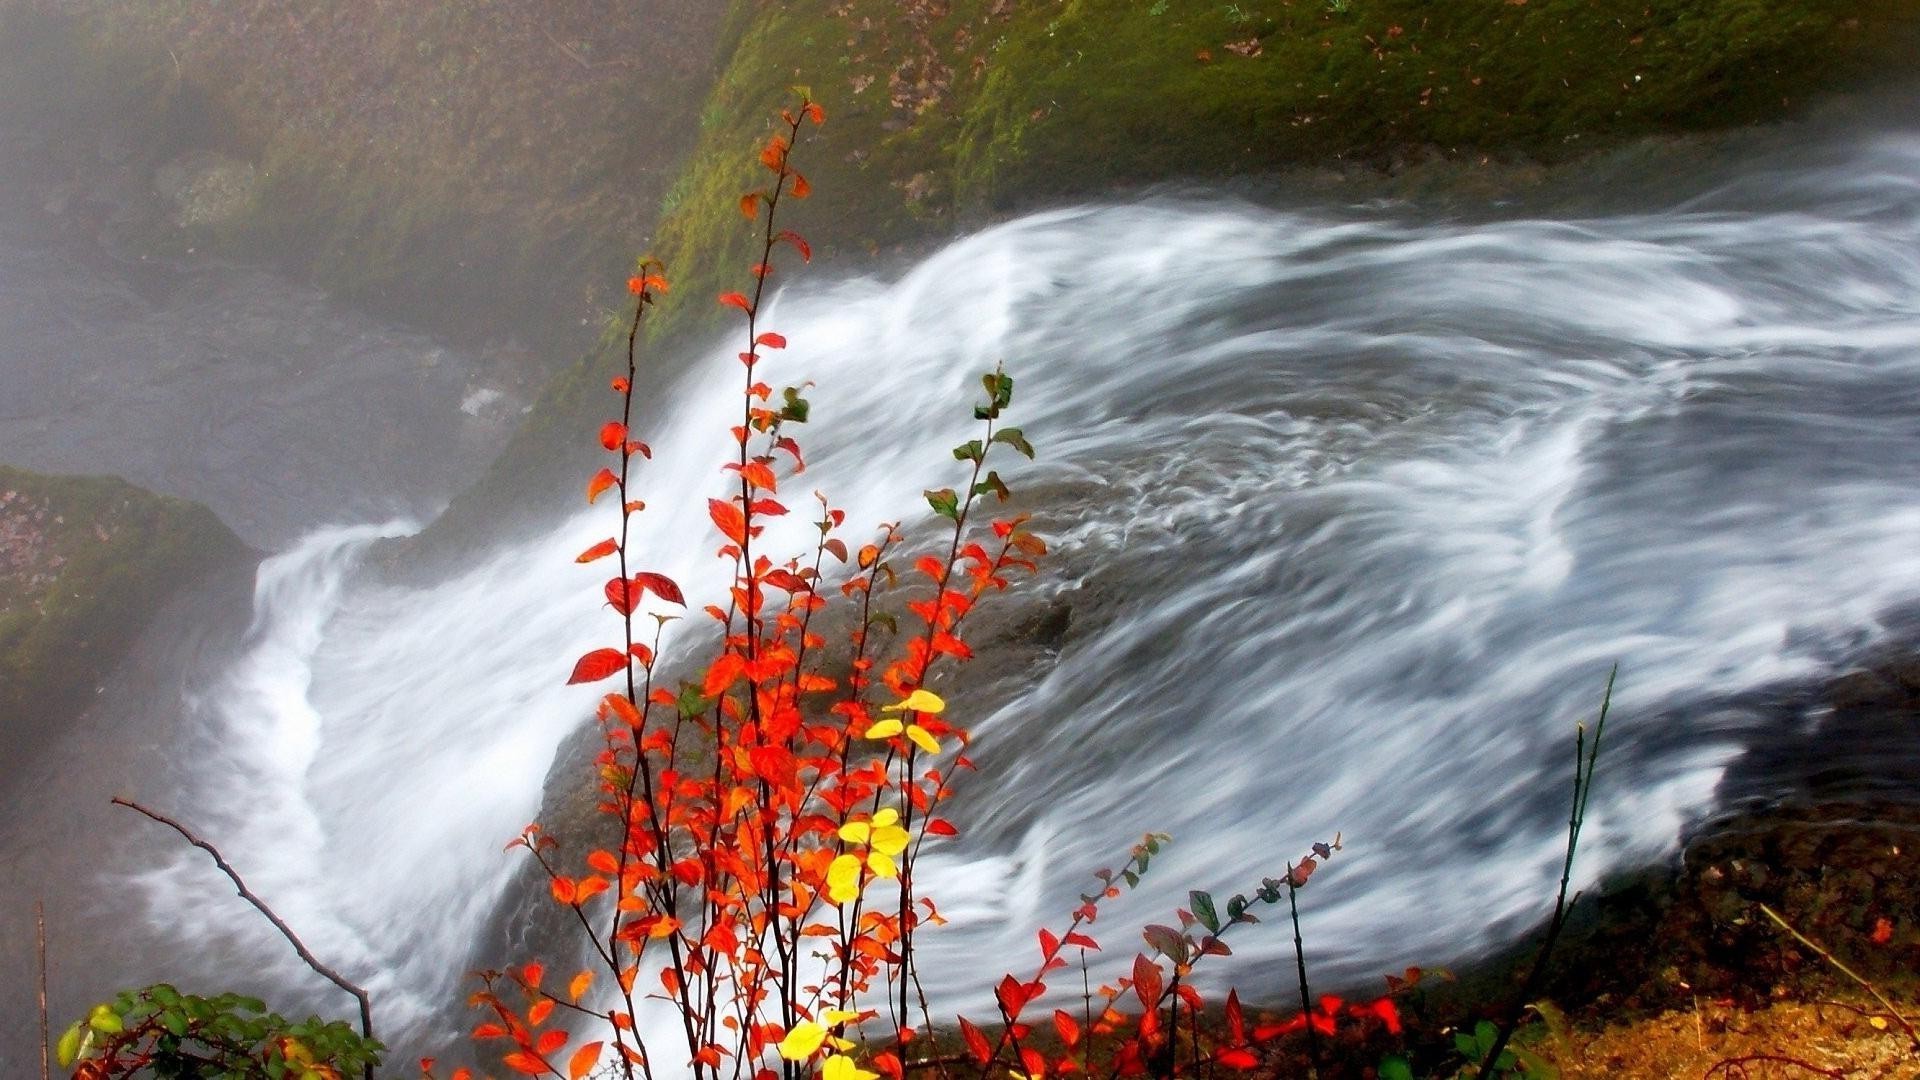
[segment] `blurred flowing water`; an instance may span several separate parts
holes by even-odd
[[[1149,828],[1176,837],[1143,885],[1101,918],[1114,951],[1128,956],[1140,920],[1165,920],[1190,888],[1241,888],[1339,831],[1348,845],[1303,898],[1316,979],[1331,984],[1482,951],[1542,914],[1562,846],[1573,724],[1595,714],[1611,664],[1622,668],[1580,879],[1662,854],[1711,802],[1725,768],[1774,716],[1715,703],[1833,671],[1888,634],[1888,615],[1920,594],[1920,136],[1884,133],[1750,167],[1718,186],[1638,212],[1435,222],[1408,205],[1286,210],[1221,198],[1171,197],[1037,214],[961,239],[894,280],[806,286],[780,296],[763,322],[791,339],[768,378],[815,381],[806,473],[788,491],[827,490],[855,523],[927,518],[921,488],[944,484],[982,372],[1003,359],[1018,379],[1014,416],[1041,454],[1006,471],[1057,548],[1037,594],[1103,613],[1081,620],[975,728],[980,765],[955,806],[963,836],[927,856],[921,882],[953,922],[923,939],[928,988],[950,1008],[966,1006],[1005,969],[1030,965],[1033,928],[1061,920],[1089,879]],[[461,1026],[446,1018],[469,965],[520,959],[472,954],[475,938],[520,868],[500,847],[538,813],[548,765],[599,693],[562,684],[574,657],[617,631],[598,599],[603,571],[571,558],[610,529],[603,506],[428,587],[392,583],[359,567],[366,544],[402,525],[319,531],[262,567],[250,651],[192,701],[181,800],[325,958],[371,979],[388,1031],[429,1044]],[[716,490],[740,373],[728,343],[668,389],[639,521],[650,567],[682,581],[697,607],[718,593],[703,500]],[[219,973],[243,964],[294,985],[310,981],[232,905],[197,853],[184,853],[136,880],[150,918]],[[1278,997],[1289,935],[1254,928],[1219,973]]]

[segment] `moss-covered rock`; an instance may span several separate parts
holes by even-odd
[[[248,556],[245,546],[206,508],[183,500],[151,494],[116,478],[51,476],[0,466],[0,715],[10,729],[39,726],[65,714],[119,657],[152,613],[180,589],[221,564]]]

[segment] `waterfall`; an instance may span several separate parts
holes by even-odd
[[[990,714],[970,717],[980,764],[954,807],[962,837],[929,850],[919,881],[952,921],[921,939],[929,990],[952,1008],[969,1006],[1005,970],[1030,966],[1034,928],[1060,922],[1090,878],[1148,829],[1176,837],[1143,884],[1101,917],[1110,952],[1130,957],[1140,921],[1166,921],[1191,888],[1240,889],[1338,831],[1347,845],[1301,898],[1317,980],[1329,984],[1473,954],[1545,913],[1563,841],[1574,723],[1594,716],[1611,665],[1621,671],[1579,882],[1669,851],[1767,715],[1701,705],[1832,671],[1884,634],[1886,613],[1920,594],[1920,137],[1863,135],[1834,157],[1765,165],[1674,205],[1577,219],[1433,220],[1407,204],[1304,209],[1185,194],[1036,214],[960,239],[896,278],[794,286],[762,316],[793,343],[768,362],[768,381],[813,384],[807,472],[789,491],[825,490],[856,525],[929,516],[921,490],[953,483],[949,448],[969,437],[978,375],[1003,361],[1019,383],[1012,418],[1040,449],[1037,462],[1002,468],[1056,549],[1033,591],[1073,610],[1073,627]],[[587,717],[599,690],[563,685],[574,658],[618,632],[599,597],[604,570],[571,561],[611,529],[605,506],[567,519],[432,586],[393,584],[358,568],[379,527],[320,532],[262,567],[252,652],[206,684],[185,803],[334,964],[370,972],[391,1032],[451,1032],[474,936],[518,870],[501,846],[536,816],[553,754]],[[696,611],[722,588],[704,499],[719,491],[740,376],[729,341],[669,389],[640,483],[642,565],[681,581]],[[220,964],[263,955],[239,919],[203,915],[225,887],[188,852],[137,881],[152,918]],[[1253,927],[1218,976],[1278,994],[1291,936]]]

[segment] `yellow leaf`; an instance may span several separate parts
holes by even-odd
[[[582,970],[573,979],[569,985],[570,1000],[577,1003],[591,985],[594,977],[594,972],[590,970]]]
[[[909,739],[922,749],[929,753],[940,753],[940,744],[934,736],[920,725],[915,724],[907,726],[906,733]]]
[[[842,854],[834,859],[829,868],[827,878],[829,898],[836,903],[849,903],[860,895],[860,876],[861,860],[850,854]]]
[[[878,1073],[860,1069],[852,1058],[842,1055],[835,1055],[828,1058],[823,1067],[822,1080],[878,1080]]]
[[[914,691],[905,699],[895,704],[883,707],[883,711],[894,711],[905,710],[930,714],[939,714],[945,709],[945,703],[942,698],[930,691],[923,688]]]
[[[889,856],[876,850],[869,853],[867,857],[866,864],[871,871],[876,877],[887,878],[896,878],[898,874],[897,866]]]
[[[819,1048],[826,1038],[826,1029],[820,1024],[810,1021],[801,1021],[786,1034],[779,1045],[779,1052],[782,1057],[791,1061],[805,1061]]]
[[[901,721],[895,717],[875,722],[867,731],[865,737],[869,739],[884,739],[900,734],[904,727]]]

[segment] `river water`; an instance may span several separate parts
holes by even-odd
[[[1882,129],[1818,140],[1583,216],[1500,208],[1454,218],[1413,203],[1256,202],[1192,193],[1036,214],[961,239],[894,278],[807,285],[778,297],[764,323],[790,339],[770,377],[816,383],[802,490],[825,489],[856,523],[927,517],[921,489],[955,482],[947,449],[968,437],[978,374],[1003,360],[1018,382],[1013,419],[1040,449],[1037,463],[1000,464],[1056,550],[1027,602],[1064,615],[1063,629],[1009,657],[971,721],[980,765],[954,808],[963,836],[931,851],[920,882],[952,922],[922,939],[929,990],[949,1008],[969,1008],[1003,971],[1031,964],[1033,928],[1062,921],[1089,877],[1148,829],[1176,838],[1142,886],[1101,917],[1114,951],[1129,957],[1140,921],[1165,921],[1190,888],[1242,888],[1338,832],[1347,845],[1302,897],[1310,960],[1326,985],[1472,956],[1543,915],[1562,846],[1574,724],[1594,717],[1611,666],[1621,669],[1578,883],[1664,855],[1714,803],[1728,765],[1787,718],[1759,704],[1769,689],[1825,678],[1885,640],[1920,584],[1920,134]],[[393,583],[361,565],[369,543],[412,526],[378,520],[310,533],[261,567],[247,647],[186,694],[177,798],[334,966],[368,975],[386,1030],[414,1050],[456,1031],[466,968],[525,958],[479,937],[520,878],[501,845],[540,813],[549,765],[596,699],[593,688],[563,686],[572,658],[618,631],[574,554],[609,531],[605,512],[581,512],[432,586]],[[665,389],[641,540],[698,607],[721,588],[703,499],[717,491],[738,373],[729,343]],[[327,1001],[192,851],[114,879],[152,932],[185,944],[205,977],[243,970]],[[1288,934],[1246,932],[1217,976],[1278,999],[1291,976]]]

